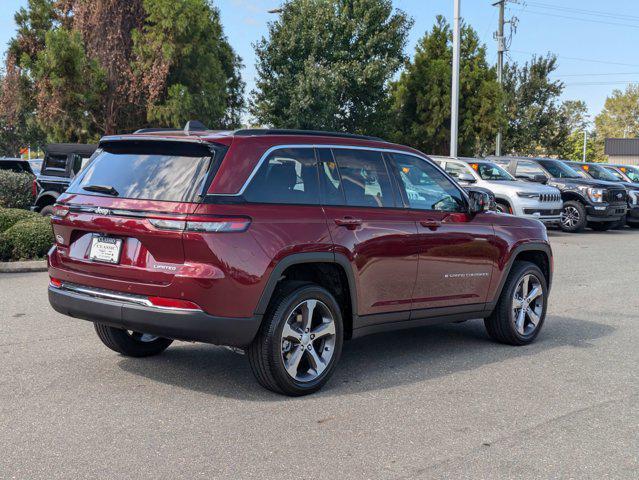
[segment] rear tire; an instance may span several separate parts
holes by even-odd
[[[533,263],[516,260],[508,276],[495,309],[491,315],[484,319],[486,329],[490,337],[499,342],[517,346],[525,345],[533,342],[542,328],[545,318],[547,306],[547,283],[542,271]]]
[[[332,294],[318,285],[307,283],[291,287],[286,285],[278,293],[264,318],[258,334],[248,348],[248,359],[254,375],[262,386],[274,392],[292,396],[300,396],[312,393],[320,389],[330,378],[339,360],[343,342],[343,323],[340,308]]]
[[[578,201],[571,200],[565,202],[562,211],[560,225],[561,230],[565,232],[575,233],[583,231],[585,229],[587,222],[587,213],[583,204]]]
[[[125,356],[138,357],[142,357],[153,356],[161,353],[170,346],[173,340],[165,338],[153,336],[136,332],[131,332],[102,324],[98,323],[94,323],[96,332],[101,341],[110,349]]]

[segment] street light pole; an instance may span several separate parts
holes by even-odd
[[[497,78],[500,85],[503,83],[503,58],[505,49],[504,32],[504,14],[505,0],[501,0],[494,5],[499,5],[499,19],[497,35],[496,37],[498,46],[497,47]],[[502,132],[500,126],[496,138],[496,145],[495,152],[496,156],[501,156]]]
[[[583,152],[582,161],[585,162],[586,162],[586,157],[587,139],[587,130],[584,129]]]
[[[450,154],[451,157],[457,157],[458,135],[458,118],[459,114],[458,110],[459,104],[459,74],[460,52],[460,0],[454,0],[454,17],[453,40],[452,84],[451,95],[451,123]]]

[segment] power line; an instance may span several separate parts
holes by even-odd
[[[620,26],[632,28],[639,28],[639,24],[632,24],[599,20],[589,19],[576,17],[567,15],[563,15],[555,13],[550,13],[542,11],[538,11],[532,10],[529,7],[526,12],[541,16],[548,17],[548,16],[567,19],[574,20],[591,23],[600,24],[604,24],[616,26]],[[510,10],[519,12],[523,12],[523,9],[515,9],[509,8]]]
[[[635,19],[635,20],[639,21],[639,16],[615,13],[605,11],[584,9],[563,6],[530,0],[526,0],[525,4],[540,8],[560,11],[572,13],[576,13],[582,15],[596,16],[604,18],[615,18],[627,20]]]
[[[570,77],[591,76],[602,76],[625,75],[639,75],[639,72],[611,72],[609,73],[583,73],[567,74],[555,75],[555,77]]]
[[[639,67],[639,64],[633,64],[618,62],[590,59],[575,57],[565,56],[552,53],[556,57],[568,60],[580,61],[584,62],[605,64],[623,66],[635,67]],[[511,52],[523,54],[534,55],[539,55],[539,52],[534,52],[519,50],[510,50]]]
[[[598,82],[592,81],[594,82],[581,82],[565,83],[564,86],[597,86],[602,85],[600,86],[609,85],[632,85],[639,84],[639,81],[622,81]]]

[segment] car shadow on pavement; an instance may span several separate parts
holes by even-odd
[[[616,329],[612,326],[591,321],[559,316],[548,316],[544,329],[535,343],[524,347],[514,347],[493,342],[488,337],[480,320],[373,335],[347,342],[344,347],[342,357],[333,377],[318,395],[323,396],[344,395],[388,388],[442,377],[519,357],[539,355],[550,349],[562,347],[589,348],[593,340],[609,335]],[[177,343],[160,356],[146,359],[123,358],[118,364],[122,370],[155,381],[207,394],[251,401],[281,401],[286,398],[261,388],[252,374],[246,358],[221,347],[203,344]]]

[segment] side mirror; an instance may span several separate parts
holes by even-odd
[[[533,176],[531,180],[534,182],[544,184],[546,184],[548,180],[546,176],[542,174],[537,174]]]
[[[457,180],[460,182],[469,183],[476,183],[476,179],[471,174],[467,173],[463,173],[458,176]]]
[[[469,214],[474,215],[486,211],[490,210],[494,210],[495,204],[495,198],[493,194],[489,191],[485,189],[480,189],[477,188],[473,189],[468,189],[469,200]]]

